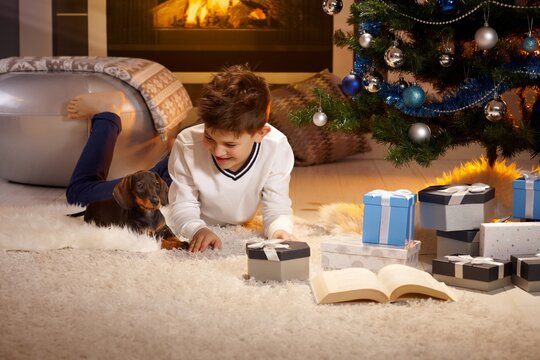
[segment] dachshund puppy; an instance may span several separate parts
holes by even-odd
[[[138,233],[150,235],[161,241],[161,248],[170,250],[175,248],[180,249],[188,249],[188,242],[180,241],[166,224],[164,217],[159,208],[168,204],[168,186],[160,176],[152,172],[146,171],[139,171],[125,177],[113,190],[113,199],[104,200],[88,204],[86,210],[69,216],[84,216],[85,222],[104,227],[112,225],[125,226]]]

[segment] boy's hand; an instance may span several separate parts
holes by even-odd
[[[208,228],[203,228],[198,231],[194,235],[189,244],[188,251],[193,252],[203,252],[209,248],[217,249],[221,249],[221,245],[222,243],[219,237]]]
[[[272,235],[272,239],[278,239],[287,240],[296,241],[296,237],[293,235],[283,230],[276,230]]]

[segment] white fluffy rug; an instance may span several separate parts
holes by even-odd
[[[158,250],[152,239],[133,235],[122,229],[108,230],[87,226],[81,219],[67,218],[63,214],[78,210],[72,207],[51,206],[35,208],[0,208],[0,244],[1,248],[44,249],[28,251],[0,250],[0,359],[114,358],[139,359],[157,358],[212,359],[456,359],[492,359],[496,358],[533,359],[539,356],[540,323],[538,317],[531,316],[531,309],[518,309],[505,292],[488,294],[457,290],[461,301],[450,303],[427,299],[393,304],[378,304],[366,302],[337,305],[316,305],[307,282],[260,283],[242,278],[246,270],[245,241],[259,239],[259,234],[241,227],[215,228],[224,241],[223,251],[194,254],[177,251]],[[297,236],[311,245],[311,274],[320,271],[319,241],[330,236],[321,226],[298,222]]]

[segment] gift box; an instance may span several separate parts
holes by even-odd
[[[274,280],[278,281],[293,280],[309,280],[309,264],[310,249],[306,242],[273,240],[266,240],[259,242],[246,244],[246,251],[248,259],[247,266],[248,272],[248,276],[253,277],[259,281],[265,281]]]
[[[437,231],[437,257],[439,258],[448,255],[459,254],[475,256],[479,256],[479,230],[465,230],[461,231],[455,231],[449,232],[441,231]]]
[[[400,246],[404,246],[407,240],[413,240],[414,230],[414,214],[416,199],[416,195],[407,190],[398,190],[393,192],[382,190],[374,190],[364,195],[363,199],[364,205],[363,230],[363,242],[367,243]]]
[[[493,218],[494,212],[494,203],[495,189],[485,184],[478,183],[470,185],[443,185],[431,186],[425,189],[421,190],[418,194],[420,217],[420,225],[425,228],[435,229],[442,231],[457,231],[478,229],[481,223],[489,221]]]
[[[536,292],[540,291],[540,253],[535,254],[517,255],[511,255],[511,260],[513,267],[512,282],[521,288],[529,292]]]
[[[354,237],[342,236],[320,242],[321,258],[321,265],[324,270],[331,270],[352,267],[362,267],[376,272],[386,265],[395,263],[418,267],[418,262],[420,250],[421,242],[417,240],[408,241],[406,246],[398,247],[389,245],[373,244],[364,244],[360,236]]]
[[[441,258],[433,259],[432,264],[432,269],[433,277],[438,280],[444,282],[448,285],[484,291],[491,291],[511,284],[512,265],[511,261],[506,260],[495,260],[491,258],[479,257],[473,257],[469,255],[457,255],[455,256],[446,256]]]
[[[525,173],[523,177],[518,179],[514,180],[512,184],[514,197],[513,202],[513,217],[527,219],[540,219],[540,178],[537,172]]]
[[[480,229],[480,240],[479,247],[481,256],[501,259],[506,260],[510,260],[511,255],[516,254],[540,253],[540,222],[504,222],[502,223],[489,223],[481,224]]]

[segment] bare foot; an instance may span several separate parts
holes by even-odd
[[[112,112],[120,116],[121,109],[125,101],[125,95],[120,91],[106,91],[108,92],[87,93],[76,96],[71,99],[67,107],[68,117],[71,119],[90,117],[97,113],[104,112]]]

